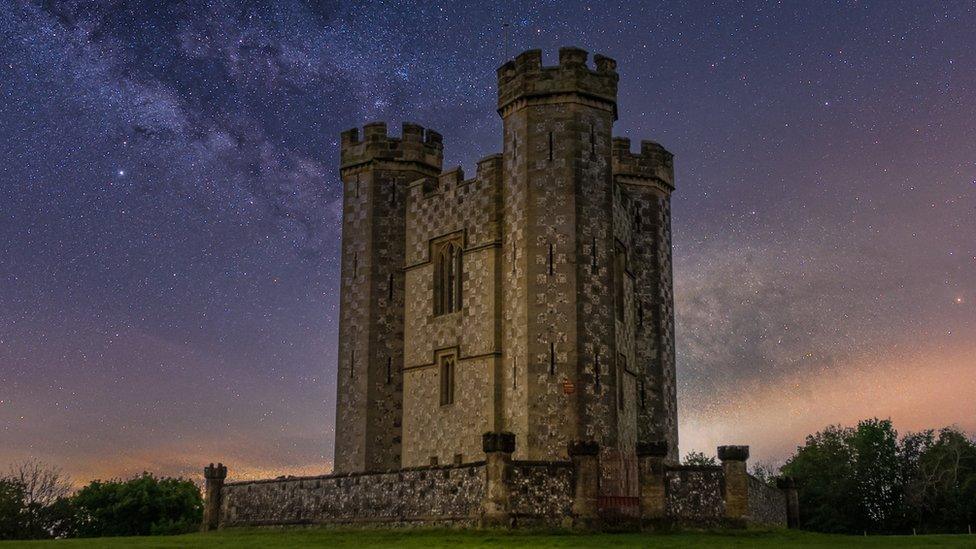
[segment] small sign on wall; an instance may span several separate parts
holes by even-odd
[[[576,389],[576,383],[567,379],[564,379],[562,383],[563,390],[564,394],[569,395],[575,393]]]

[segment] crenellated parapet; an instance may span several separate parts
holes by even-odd
[[[612,168],[614,176],[626,178],[635,184],[644,181],[650,183],[658,183],[669,193],[674,190],[673,155],[658,143],[651,141],[641,141],[640,153],[633,153],[630,149],[630,140],[626,138],[614,137],[612,143]]]
[[[419,167],[440,171],[443,159],[443,149],[442,136],[437,132],[412,123],[403,123],[401,137],[394,137],[387,134],[387,126],[383,121],[364,125],[361,140],[359,128],[350,129],[341,133],[341,171],[351,169],[376,160],[392,162],[413,163]]]
[[[498,84],[498,111],[504,118],[506,111],[534,101],[558,98],[573,100],[582,100],[598,104],[612,110],[615,120],[618,76],[616,69],[616,61],[601,55],[594,55],[595,70],[587,65],[588,53],[582,49],[562,47],[559,51],[559,65],[543,67],[541,50],[528,50],[502,66],[497,70]]]

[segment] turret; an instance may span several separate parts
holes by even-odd
[[[407,188],[410,182],[426,177],[435,177],[441,172],[443,140],[438,132],[405,122],[400,137],[389,136],[385,122],[374,122],[364,126],[361,135],[358,127],[341,133],[340,174],[344,185],[340,311],[337,416],[335,466],[337,473],[393,469],[401,465],[403,365],[405,207]]]
[[[350,129],[341,133],[341,169],[346,170],[373,160],[393,161],[414,163],[439,172],[442,166],[443,154],[442,136],[437,132],[412,123],[403,123],[401,138],[394,137],[387,135],[387,125],[383,122],[374,122],[363,126],[363,137],[361,141],[358,128]]]
[[[612,151],[613,174],[618,177],[622,176],[631,179],[645,180],[660,183],[670,194],[674,189],[673,154],[669,152],[661,145],[652,141],[641,141],[640,153],[633,153],[630,149],[631,142],[628,138],[614,137]]]
[[[520,100],[528,101],[541,96],[566,95],[575,95],[592,102],[602,104],[613,111],[614,121],[616,117],[616,101],[618,77],[615,60],[600,55],[594,56],[595,70],[587,66],[588,53],[581,49],[565,47],[559,50],[559,66],[542,67],[542,50],[529,50],[503,65],[497,70],[498,82],[498,111],[504,118],[506,109],[519,106],[515,103]]]

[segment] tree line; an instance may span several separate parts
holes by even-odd
[[[969,533],[976,527],[976,441],[960,430],[953,427],[910,433],[900,437],[890,421],[875,418],[860,421],[855,427],[830,426],[807,437],[804,444],[780,466],[762,462],[751,465],[751,474],[773,487],[778,475],[791,476],[798,482],[801,528],[818,532],[856,534]],[[717,465],[717,459],[699,452],[691,452],[682,460],[685,465]]]
[[[751,470],[754,475],[772,484],[778,474],[794,477],[798,483],[801,527],[813,531],[854,534],[871,533],[963,533],[976,526],[976,441],[957,429],[950,427],[898,435],[890,420],[873,419],[863,420],[854,427],[831,426],[807,437],[804,444],[778,468],[760,462]],[[0,539],[24,539],[173,534],[197,531],[202,518],[203,500],[198,486],[191,481],[177,478],[160,478],[146,472],[129,480],[94,481],[73,493],[70,479],[60,470],[36,461],[29,461],[0,476]],[[715,458],[694,451],[685,458],[685,464],[716,465]]]
[[[59,469],[31,460],[13,467],[6,475],[0,476],[0,539],[32,539],[179,534],[198,530],[202,517],[203,502],[200,490],[192,481],[174,478],[160,478],[148,473],[126,480],[94,481],[72,493],[71,479]]]
[[[801,527],[814,531],[841,533],[966,533],[976,528],[976,441],[958,429],[949,427],[906,434],[900,438],[891,421],[874,418],[861,421],[854,427],[831,426],[808,437],[780,469],[782,474],[794,477],[799,485]]]

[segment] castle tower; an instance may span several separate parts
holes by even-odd
[[[405,198],[407,184],[422,177],[439,175],[442,164],[442,143],[440,134],[416,125],[404,123],[401,138],[389,137],[384,122],[365,125],[362,141],[356,128],[342,133],[340,176],[343,182],[343,212],[337,412],[336,421],[335,472],[370,471],[399,468],[401,461],[402,388],[404,293]]]
[[[630,224],[633,253],[631,262],[634,281],[634,306],[636,310],[634,341],[636,360],[641,367],[637,369],[637,437],[640,444],[667,443],[667,459],[674,462],[678,460],[677,404],[676,397],[671,221],[670,196],[674,189],[673,155],[658,144],[642,140],[639,153],[631,153],[629,138],[613,138],[613,170],[615,185],[625,197],[629,207],[626,213]]]
[[[504,126],[504,252],[503,344],[510,397],[506,399],[508,428],[517,435],[516,457],[531,459],[565,459],[569,442],[576,440],[596,441],[603,447],[617,447],[621,441],[617,420],[619,392],[614,390],[623,367],[616,355],[613,280],[614,243],[612,221],[611,135],[616,113],[617,74],[613,60],[597,55],[595,71],[587,67],[587,52],[565,47],[559,51],[559,66],[543,67],[540,50],[527,51],[498,69],[498,110]]]

